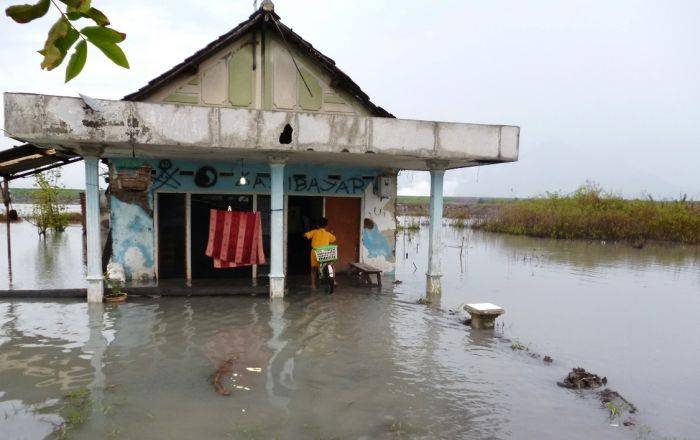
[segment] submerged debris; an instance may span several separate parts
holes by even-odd
[[[575,389],[586,389],[597,388],[607,384],[607,377],[600,378],[598,375],[588,372],[584,369],[579,367],[572,370],[563,381],[557,383],[560,387]]]
[[[222,364],[216,372],[212,380],[215,390],[219,394],[223,396],[230,396],[230,391],[222,384],[222,380],[229,376],[231,372],[233,367],[234,359],[229,359]]]
[[[605,389],[597,393],[600,400],[602,404],[607,404],[611,403],[620,407],[628,409],[628,412],[632,414],[637,412],[636,406],[627,400],[623,397],[617,392],[606,387]]]
[[[627,417],[623,420],[625,414],[630,415],[637,412],[636,406],[624,398],[617,392],[608,388],[595,392],[603,408],[607,408],[611,426],[619,426],[621,424],[627,427],[633,426],[637,423],[633,417]],[[557,385],[567,388],[583,390],[584,389],[593,389],[607,384],[607,378],[588,372],[584,369],[579,367],[572,370],[562,382],[557,382]]]

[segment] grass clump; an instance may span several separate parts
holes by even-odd
[[[595,184],[588,183],[569,195],[563,195],[556,193],[548,193],[546,197],[517,201],[504,205],[497,216],[477,222],[474,227],[488,231],[560,239],[628,240],[634,244],[649,240],[669,241],[693,244],[700,243],[700,203],[687,201],[683,198],[676,201],[655,201],[651,198],[644,200],[639,199],[627,200],[619,196],[604,191]]]
[[[60,439],[67,438],[70,430],[74,430],[85,423],[89,419],[92,409],[92,404],[90,392],[87,388],[82,387],[66,394],[63,399],[63,406],[60,412],[63,418],[64,422],[58,426],[54,433],[54,437]]]
[[[518,342],[513,342],[510,347],[513,350],[527,350],[528,348],[524,345]]]
[[[421,226],[419,221],[411,219],[413,220],[409,221],[408,221],[404,224],[398,224],[397,226],[397,230],[400,231],[410,231],[412,232],[419,231]]]
[[[466,219],[460,218],[458,218],[450,224],[452,227],[460,229],[464,229],[469,227],[469,223]]]

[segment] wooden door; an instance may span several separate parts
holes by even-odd
[[[339,259],[334,265],[337,272],[348,272],[350,263],[359,261],[360,232],[361,210],[361,199],[354,197],[325,197],[325,216],[328,220],[329,224],[327,229],[335,235],[337,241],[339,253]]]

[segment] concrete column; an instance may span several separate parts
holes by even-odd
[[[84,156],[85,169],[86,191],[86,220],[87,274],[87,298],[88,302],[102,302],[103,294],[102,255],[100,232],[100,220],[98,174],[98,158],[93,156]]]
[[[441,293],[441,280],[442,276],[441,263],[442,220],[443,208],[443,187],[444,169],[431,169],[430,173],[431,179],[430,212],[428,262],[427,283],[427,295],[437,295]]]
[[[271,230],[270,271],[269,275],[270,281],[270,298],[280,298],[284,296],[285,280],[283,263],[284,239],[284,173],[285,161],[280,159],[270,159],[271,179]]]
[[[185,249],[186,281],[186,285],[191,288],[192,282],[192,254],[191,225],[191,193],[186,193],[185,198],[185,227],[186,231],[185,244]]]
[[[2,196],[5,209],[6,223],[7,250],[8,266],[9,279],[10,289],[12,284],[12,274],[11,241],[11,235],[10,202],[11,202],[9,190],[9,182],[6,176],[3,181],[2,192]]]

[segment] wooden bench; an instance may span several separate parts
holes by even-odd
[[[376,285],[381,288],[382,284],[382,271],[366,264],[357,262],[352,262],[354,263],[350,263],[351,269],[351,273],[356,276],[360,284],[365,285],[373,285],[369,275],[375,275],[377,281]]]

